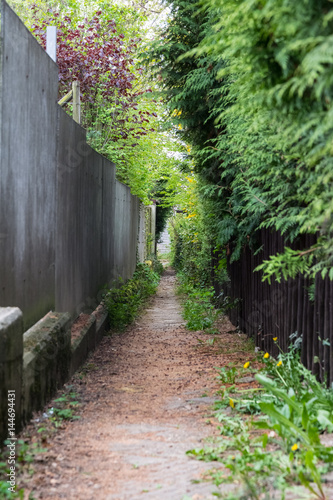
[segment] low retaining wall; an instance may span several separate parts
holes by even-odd
[[[23,352],[23,317],[20,309],[7,307],[5,308],[0,307],[0,433],[1,441],[8,437],[9,428],[16,430],[21,427],[21,406],[22,384]],[[15,422],[9,422],[8,405],[8,391],[14,391],[15,397],[14,401],[15,415]]]
[[[23,364],[22,419],[25,424],[34,410],[42,407],[52,396],[58,387],[64,384],[69,376],[69,370],[71,358],[71,352],[70,347],[71,343],[70,330],[71,318],[68,313],[58,313],[50,312],[24,334],[23,339],[24,352],[23,357]]]
[[[3,441],[11,436],[10,432],[13,428],[14,435],[29,421],[33,412],[42,408],[55,393],[82,365],[98,344],[108,326],[108,315],[100,305],[91,315],[85,315],[85,320],[80,327],[75,329],[75,336],[71,336],[72,323],[71,316],[67,313],[50,312],[23,334],[22,312],[17,308],[0,308],[0,386],[1,390],[0,411],[0,448]],[[14,394],[15,426],[11,425],[8,413],[8,394]]]

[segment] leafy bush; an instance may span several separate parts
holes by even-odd
[[[109,315],[109,319],[111,328],[122,330],[135,319],[141,306],[146,298],[154,294],[158,285],[160,277],[158,273],[153,270],[149,264],[139,263],[132,278],[125,282],[120,278],[115,284],[115,288],[110,289],[105,295],[104,300]],[[162,270],[156,263],[155,266]]]
[[[154,92],[154,83],[147,72],[138,64],[138,53],[143,47],[144,40],[151,37],[154,24],[150,19],[157,14],[151,11],[151,7],[139,1],[131,5],[101,0],[91,2],[78,0],[8,0],[44,49],[46,44],[46,26],[57,26],[57,61],[59,68],[59,98],[65,96],[71,89],[73,81],[79,81],[80,87],[82,125],[87,131],[87,141],[89,145],[116,165],[116,178],[130,187],[133,194],[137,195],[145,204],[149,204],[153,198],[160,202],[157,192],[161,180],[177,169],[177,161],[169,152],[183,148],[165,125],[165,108]],[[64,105],[67,112],[72,113],[72,103],[68,102]]]
[[[219,294],[222,286],[228,281],[226,269],[226,253],[217,242],[216,233],[216,228],[218,221],[211,201],[200,198],[200,183],[197,175],[191,172],[184,179],[175,201],[181,210],[170,221],[171,244],[172,262],[177,271],[187,275],[194,286],[199,289],[208,288],[214,285]]]

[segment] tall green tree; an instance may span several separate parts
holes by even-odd
[[[209,0],[205,4],[208,11],[218,10],[220,14],[213,30],[204,41],[197,53],[211,54],[228,62],[226,66],[217,77],[228,77],[230,82],[229,92],[233,99],[230,107],[220,112],[220,123],[226,124],[227,135],[221,138],[218,148],[226,148],[232,155],[236,155],[239,170],[232,183],[232,202],[238,195],[245,203],[240,211],[242,222],[250,217],[259,217],[260,226],[273,228],[279,230],[292,240],[302,233],[319,233],[318,244],[312,248],[295,254],[292,263],[287,252],[284,259],[279,258],[280,266],[285,275],[293,275],[299,271],[330,273],[333,279],[332,236],[333,232],[332,201],[333,170],[332,165],[332,93],[333,87],[332,26],[333,10],[331,2],[324,0],[305,0],[295,3],[290,0],[271,1],[267,0],[244,0],[240,2],[233,0]]]
[[[179,133],[192,144],[194,161],[201,180],[201,194],[213,201],[213,211],[219,221],[215,230],[217,243],[226,246],[232,253],[232,259],[237,259],[243,247],[248,244],[255,250],[257,230],[261,227],[269,227],[282,232],[288,241],[293,241],[303,233],[319,234],[318,242],[314,247],[293,253],[289,250],[264,266],[268,275],[273,273],[279,280],[281,273],[292,276],[299,272],[333,274],[332,236],[333,232],[332,203],[332,76],[332,4],[327,0],[302,0],[296,4],[290,0],[203,0],[200,8],[196,2],[178,0],[171,3],[171,18],[159,41],[152,44],[151,55],[156,67],[161,66],[160,77],[169,106],[183,129]]]

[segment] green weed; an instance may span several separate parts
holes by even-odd
[[[224,367],[217,369],[218,371],[218,375],[217,377],[224,385],[225,383],[230,384],[234,384],[237,376],[238,376],[239,372],[239,368],[230,364],[229,365],[228,367]]]
[[[183,318],[187,321],[186,328],[190,330],[197,331],[204,330],[210,334],[218,333],[218,330],[213,326],[220,313],[220,310],[214,308],[214,288],[196,288],[186,276],[180,273],[178,276],[179,285],[178,289],[178,293],[185,297],[183,301]]]
[[[272,358],[266,353],[262,359],[264,366],[260,373],[255,373],[255,378],[261,387],[243,390],[238,390],[235,383],[237,377],[244,369],[231,366],[219,370],[219,378],[223,384],[234,384],[229,387],[224,386],[221,390],[221,401],[216,404],[216,417],[221,424],[220,429],[223,439],[208,447],[189,451],[189,454],[201,460],[213,460],[223,463],[229,472],[213,471],[211,477],[215,484],[241,482],[241,490],[224,498],[263,499],[284,499],[286,492],[294,489],[304,496],[304,488],[314,497],[321,500],[327,500],[322,479],[323,474],[333,469],[333,448],[325,446],[321,441],[321,435],[325,432],[333,432],[333,394],[325,385],[320,383],[299,361],[299,341],[289,347],[287,354],[281,351],[277,359]],[[228,406],[232,409],[232,415],[225,413]]]
[[[51,414],[50,420],[54,425],[56,427],[60,427],[64,420],[75,420],[81,417],[75,414],[76,407],[80,406],[76,392],[68,392],[70,393],[65,393],[60,397],[54,400],[54,406],[49,412],[50,416]]]
[[[47,451],[46,448],[41,447],[39,443],[34,443],[30,444],[21,438],[16,441],[16,458],[15,465],[16,485],[19,472],[25,470],[30,476],[33,472],[32,466],[36,455]],[[24,499],[24,488],[16,488],[14,492],[9,491],[10,485],[7,481],[0,479],[0,498],[5,500],[16,499]],[[6,447],[7,442],[5,441],[5,446],[1,454],[0,469],[1,477],[6,478],[10,472],[9,455],[8,451]],[[33,500],[33,496],[29,495],[29,500]]]
[[[72,389],[73,386],[67,384],[66,391],[58,398],[53,400],[53,407],[46,411],[43,416],[42,421],[37,424],[37,434],[40,435],[38,441],[32,443],[27,439],[18,439],[16,442],[16,457],[15,461],[16,473],[16,479],[23,472],[30,475],[34,474],[33,465],[36,456],[48,450],[41,444],[46,442],[48,436],[51,432],[55,432],[62,425],[64,420],[73,420],[81,418],[75,414],[77,409],[80,404],[78,395]],[[23,489],[19,489],[13,493],[7,489],[10,487],[6,480],[0,480],[0,498],[5,500],[9,499],[26,498]],[[5,441],[5,446],[1,454],[0,461],[0,473],[1,477],[6,478],[9,471],[9,453]],[[27,500],[34,500],[31,493]]]
[[[122,330],[135,319],[142,304],[148,297],[154,294],[159,282],[159,274],[152,269],[149,265],[139,263],[137,267],[132,279],[125,282],[120,278],[113,288],[107,291],[104,298],[104,301],[109,314],[110,326],[115,329]],[[152,265],[161,272],[162,270],[158,264],[151,261]]]

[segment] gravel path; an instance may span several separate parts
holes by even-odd
[[[213,499],[219,490],[210,483],[192,483],[215,464],[203,463],[189,458],[184,452],[194,447],[202,447],[204,438],[217,431],[207,420],[218,386],[215,379],[215,366],[222,366],[225,361],[222,354],[206,350],[198,340],[200,333],[186,331],[180,312],[180,306],[175,296],[175,277],[172,270],[167,270],[163,276],[157,293],[140,319],[123,333],[104,337],[99,347],[91,357],[85,369],[71,381],[82,400],[81,419],[68,423],[47,442],[48,452],[40,457],[35,466],[35,473],[30,480],[25,479],[26,498],[31,491],[36,499],[115,500],[186,500]],[[225,331],[233,327],[226,322]],[[226,332],[228,338],[234,337]]]

